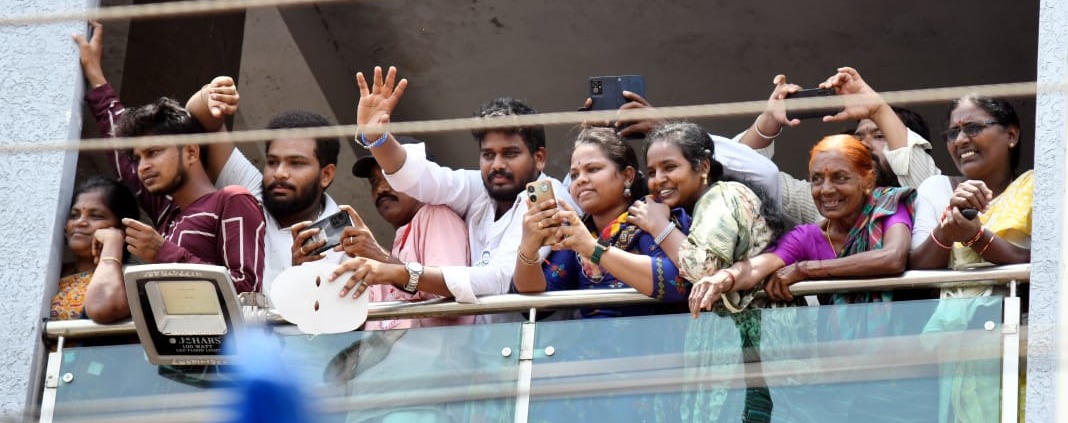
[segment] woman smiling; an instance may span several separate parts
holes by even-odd
[[[570,194],[587,214],[582,220],[569,206],[551,201],[532,205],[524,217],[523,234],[518,254],[514,282],[516,291],[523,293],[575,289],[610,289],[631,286],[646,295],[668,302],[681,302],[686,298],[687,290],[674,264],[659,245],[656,237],[633,223],[627,208],[641,201],[646,192],[644,179],[638,170],[637,154],[609,128],[587,128],[577,137],[570,165]],[[646,307],[581,309],[582,317],[605,317],[645,314],[653,311]],[[690,220],[679,210],[669,215],[672,224],[687,230]],[[542,263],[536,261],[538,247],[552,244],[555,251]]]

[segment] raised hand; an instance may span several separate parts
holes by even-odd
[[[236,85],[231,77],[227,76],[216,76],[200,93],[212,116],[219,119],[225,115],[233,115],[237,113],[240,97]]]
[[[619,136],[623,138],[635,135],[643,135],[651,132],[654,128],[663,124],[664,119],[650,119],[642,120],[628,119],[627,110],[638,110],[645,109],[650,110],[654,108],[646,99],[635,93],[628,91],[623,91],[622,96],[629,101],[621,106],[617,115],[617,119],[615,126]]]
[[[770,95],[765,109],[754,125],[758,127],[762,133],[769,134],[777,133],[784,126],[796,127],[801,123],[800,119],[788,119],[785,104],[785,99],[790,95],[802,89],[799,85],[788,83],[785,74],[779,74],[774,77],[773,82],[775,87]]]
[[[360,98],[357,110],[357,117],[356,122],[364,136],[369,140],[378,139],[385,132],[390,121],[390,116],[403,94],[408,84],[406,78],[396,82],[397,69],[391,66],[383,79],[381,67],[375,66],[372,85],[369,87],[362,71],[356,74],[357,84],[360,91]]]
[[[560,225],[557,230],[560,238],[559,241],[552,245],[552,250],[570,250],[578,252],[585,257],[589,257],[592,254],[596,240],[582,223],[578,215],[570,205],[566,202],[559,202],[559,208],[553,217]]]
[[[88,41],[80,34],[71,35],[73,39],[79,46],[80,61],[84,75],[92,89],[107,83],[103,73],[101,62],[102,54],[103,25],[96,21],[88,21],[93,29],[93,33],[91,37]]]
[[[822,121],[827,122],[850,120],[858,120],[872,117],[881,107],[888,106],[878,93],[871,88],[861,77],[857,71],[850,67],[837,68],[837,73],[818,86],[821,88],[834,89],[837,95],[844,95],[845,108],[834,116],[825,116]]]
[[[165,240],[154,228],[144,223],[134,219],[124,218],[122,222],[126,227],[125,234],[125,241],[129,252],[138,257],[145,263],[154,263],[158,252]]]
[[[108,228],[103,228],[96,230],[93,234],[93,238],[91,251],[95,262],[99,263],[100,257],[104,256],[109,257],[113,257],[120,260],[122,259],[122,249],[125,235],[123,231],[117,228],[112,227]]]

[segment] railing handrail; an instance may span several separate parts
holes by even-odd
[[[533,294],[507,294],[479,297],[479,303],[458,303],[448,299],[437,299],[415,303],[399,302],[387,302],[370,304],[368,320],[454,316],[527,311],[532,308],[551,309],[597,306],[614,306],[652,304],[659,302],[630,288],[622,289],[558,291]],[[808,295],[824,293],[866,290],[889,290],[915,288],[936,288],[1003,285],[1010,281],[1022,282],[1029,279],[1031,264],[1020,264],[961,270],[912,270],[898,276],[858,279],[812,280],[791,285],[793,295]],[[88,338],[131,335],[136,334],[133,322],[128,321],[112,324],[98,324],[88,320],[46,321],[45,334],[50,340],[63,336],[69,338]],[[286,323],[275,315],[271,315],[269,320],[276,323]]]

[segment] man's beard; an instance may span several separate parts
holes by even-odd
[[[510,172],[505,171],[503,172],[491,172],[483,181],[484,186],[491,199],[502,202],[515,200],[519,194],[525,190],[525,185],[537,179],[538,173],[534,173],[528,177],[526,181],[520,181]],[[515,186],[511,188],[496,188],[489,182],[498,174],[503,175],[516,182]]]
[[[295,185],[285,182],[277,182],[263,187],[263,205],[266,211],[276,218],[283,217],[287,217],[309,208],[320,196],[322,192],[317,189],[320,185],[321,179],[317,178],[306,186],[302,187],[296,187]],[[278,199],[271,195],[270,190],[274,187],[279,185],[287,187],[293,190],[294,196],[289,199]]]
[[[184,160],[179,156],[179,164],[176,175],[170,182],[170,183],[160,188],[153,190],[149,190],[150,193],[158,195],[171,195],[178,190],[184,185],[186,177],[186,170],[184,166]]]

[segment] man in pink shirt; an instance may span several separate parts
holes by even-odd
[[[342,243],[337,249],[343,249],[349,255],[355,257],[367,257],[397,268],[398,277],[389,284],[377,284],[367,287],[370,302],[395,301],[416,301],[452,296],[447,292],[436,292],[419,288],[418,279],[422,266],[467,266],[469,262],[468,239],[465,222],[448,207],[441,205],[427,205],[393,189],[386,180],[379,165],[370,154],[357,160],[352,169],[354,176],[368,179],[371,189],[372,198],[380,215],[397,229],[391,253],[387,252],[375,239],[360,217],[351,207],[345,206],[340,207],[349,212],[356,226],[347,228],[343,234]],[[368,321],[364,327],[368,330],[380,330],[464,324],[473,323],[473,317],[467,316],[456,318],[432,318],[401,320]],[[402,144],[421,142],[411,137],[397,137]],[[410,293],[405,289],[409,287],[415,287]]]

